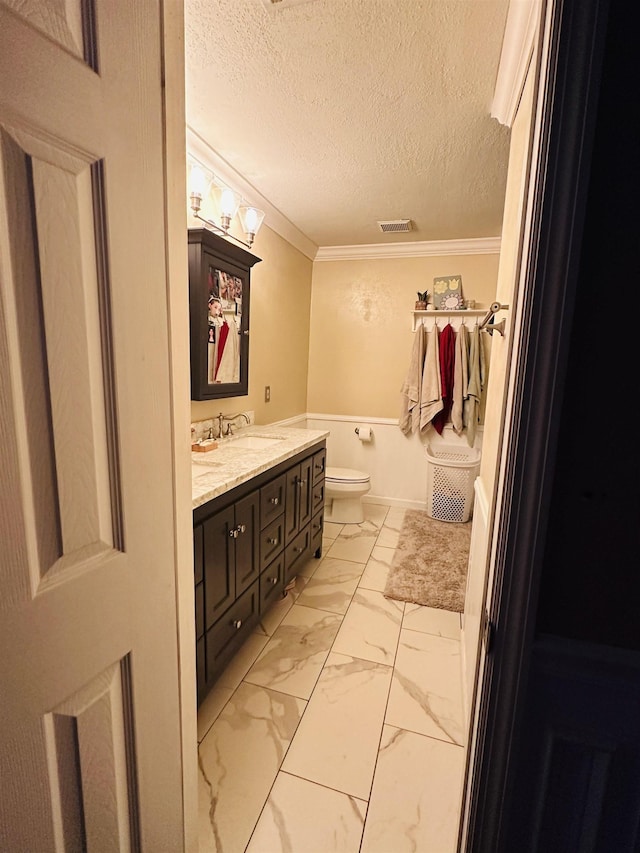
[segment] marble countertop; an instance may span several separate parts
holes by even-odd
[[[285,427],[253,425],[240,430],[231,438],[220,440],[216,448],[205,453],[192,452],[192,505],[193,509],[245,482],[324,439],[329,435],[329,431]],[[251,437],[255,437],[272,440],[254,443],[264,443],[265,447],[249,447],[241,445],[252,443],[245,440]]]

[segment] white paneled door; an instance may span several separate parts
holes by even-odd
[[[0,848],[8,853],[145,851],[182,851],[183,833],[175,578],[176,555],[164,192],[162,8],[159,0],[0,0],[0,737],[1,741]]]

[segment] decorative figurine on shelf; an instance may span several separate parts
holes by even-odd
[[[415,310],[426,310],[429,297],[429,291],[425,291],[423,292],[417,292],[418,300],[415,304]]]

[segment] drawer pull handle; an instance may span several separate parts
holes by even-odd
[[[315,468],[317,470],[323,470],[323,465],[321,464],[316,463]]]
[[[236,529],[238,534],[246,532],[246,528],[247,529],[245,524],[238,524],[237,528]]]
[[[242,625],[242,620],[240,619],[235,619],[237,620],[233,620],[232,625],[236,630],[240,629]]]
[[[272,497],[269,502],[275,506],[277,506],[279,503],[279,498],[277,497]]]
[[[277,577],[273,577],[268,579],[269,583],[273,585],[276,585],[278,581],[278,579]]]
[[[294,549],[293,549],[295,553],[301,553],[305,550],[304,549],[303,547],[294,547]]]
[[[273,545],[277,545],[279,540],[278,540],[277,536],[276,538],[268,538],[267,540],[268,544]]]

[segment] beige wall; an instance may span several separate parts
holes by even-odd
[[[241,411],[255,411],[255,423],[266,423],[286,419],[306,412],[307,400],[307,377],[312,270],[312,261],[264,224],[257,236],[251,251],[263,260],[252,268],[251,281],[249,376],[248,396],[235,397],[209,401],[191,401],[191,416],[193,421],[209,418],[221,412],[231,414]],[[271,403],[264,403],[264,385],[271,386]]]
[[[400,388],[406,374],[412,345],[411,316],[418,290],[432,290],[433,278],[440,276],[462,274],[463,297],[473,299],[485,306],[495,299],[498,267],[498,254],[366,260],[324,261],[314,263],[310,331],[308,412],[395,418],[399,416]]]

